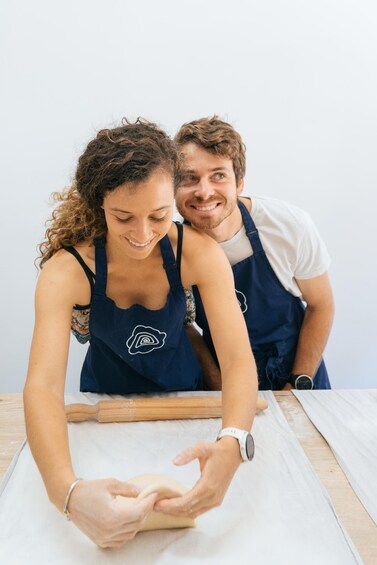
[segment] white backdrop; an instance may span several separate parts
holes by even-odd
[[[42,240],[44,222],[49,214],[49,194],[69,184],[79,155],[97,129],[118,123],[123,115],[133,119],[140,115],[158,122],[172,134],[185,121],[216,113],[229,120],[241,132],[248,149],[247,193],[282,198],[309,210],[328,246],[332,259],[331,275],[336,298],[336,319],[325,356],[334,388],[377,387],[376,275],[375,228],[377,165],[377,6],[374,0],[232,0],[144,0],[132,1],[68,0],[59,3],[46,0],[3,0],[0,7],[1,77],[0,109],[1,169],[1,311],[0,392],[20,391],[24,384],[33,325],[33,296],[37,272],[33,264],[37,243]],[[78,391],[80,367],[86,348],[72,342],[66,390]]]

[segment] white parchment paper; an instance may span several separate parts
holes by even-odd
[[[340,466],[344,472],[358,497],[373,520],[377,525],[377,391],[369,390],[319,390],[317,391],[293,391],[310,419],[329,444]]]
[[[269,401],[269,409],[255,419],[253,430],[257,452],[252,463],[241,464],[221,506],[198,518],[196,529],[145,532],[138,534],[134,540],[120,550],[99,549],[50,504],[27,442],[24,446],[4,482],[0,500],[0,562],[6,564],[103,565],[195,564],[322,565],[344,565],[362,563],[355,548],[340,523],[326,493],[279,408],[271,392],[259,393]],[[69,425],[70,445],[76,474],[85,478],[115,477],[124,480],[143,473],[165,473],[191,488],[200,475],[196,461],[184,467],[176,467],[170,462],[176,453],[198,441],[215,439],[221,423],[220,419],[203,419],[133,423],[101,424],[90,422]],[[97,395],[85,395],[87,403],[98,401]],[[84,395],[78,395],[68,401],[83,401]]]

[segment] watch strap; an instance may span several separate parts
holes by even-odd
[[[306,379],[310,379],[310,380],[312,384],[312,389],[313,387],[313,378],[309,375],[304,373],[294,374],[291,373],[287,381],[289,383],[296,389],[297,387],[296,388],[297,379],[299,379],[301,377],[305,377]]]
[[[232,427],[228,427],[221,430],[220,431],[217,437],[217,440],[227,436],[233,437],[237,439],[239,444],[240,452],[243,461],[249,461],[246,449],[246,440],[249,432],[238,428]]]

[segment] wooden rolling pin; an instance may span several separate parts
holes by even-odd
[[[101,400],[94,405],[80,404],[70,404],[65,407],[68,422],[78,422],[92,420],[102,423],[117,422],[127,422],[161,420],[212,418],[219,418],[222,414],[222,401],[220,396],[147,398],[140,398],[116,400]],[[257,398],[257,413],[267,408],[268,404],[265,399]]]

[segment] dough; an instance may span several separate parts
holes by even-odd
[[[158,493],[157,501],[163,499],[181,496],[189,490],[184,485],[165,475],[157,474],[145,474],[130,479],[127,481],[143,489],[136,498],[120,496],[115,497],[118,505],[125,506],[131,506],[142,500],[150,494],[154,492]],[[190,527],[195,527],[196,523],[194,519],[185,517],[178,517],[152,511],[141,526],[140,531],[163,529],[183,528]]]

